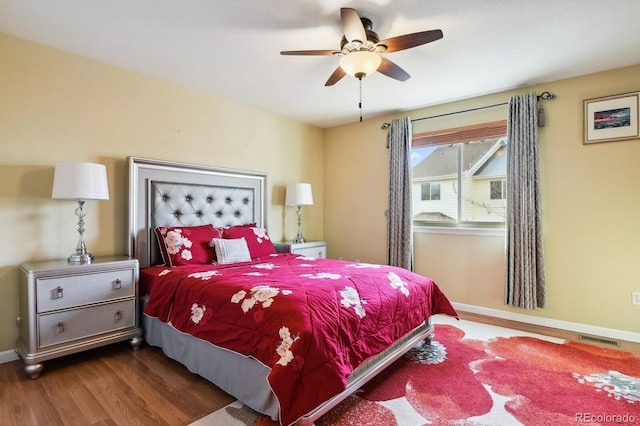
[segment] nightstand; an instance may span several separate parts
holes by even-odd
[[[307,241],[309,242],[300,243],[284,242],[274,243],[277,252],[287,252],[311,257],[326,258],[327,252],[326,241]]]
[[[19,275],[20,310],[17,322],[20,332],[16,351],[24,361],[26,373],[33,379],[38,377],[43,368],[43,361],[124,340],[130,339],[130,345],[136,351],[143,342],[143,333],[139,324],[137,283],[139,274],[138,260],[123,256],[98,257],[90,264],[76,264],[63,260],[24,263],[20,266]]]

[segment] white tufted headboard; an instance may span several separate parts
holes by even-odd
[[[162,263],[159,248],[153,231],[156,226],[188,226],[206,224],[211,224],[215,227],[254,223],[260,226],[267,228],[267,175],[263,173],[232,170],[157,160],[128,157],[129,184],[128,255],[139,259],[140,268]]]

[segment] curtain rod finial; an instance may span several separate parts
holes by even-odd
[[[544,92],[537,96],[537,100],[551,100],[556,99],[556,95],[547,91]]]

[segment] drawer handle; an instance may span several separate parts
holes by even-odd
[[[53,299],[60,299],[64,297],[63,292],[63,288],[59,286],[53,291]]]
[[[112,282],[112,290],[117,290],[122,288],[122,281],[118,278]]]
[[[62,321],[58,321],[56,327],[56,333],[60,333],[64,332],[64,322]]]
[[[121,310],[117,310],[115,313],[114,318],[116,323],[122,319],[122,312]]]

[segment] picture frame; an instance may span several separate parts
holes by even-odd
[[[635,139],[640,137],[638,124],[639,118],[638,107],[639,109],[639,92],[632,92],[616,95],[584,100],[584,144],[588,144]]]

